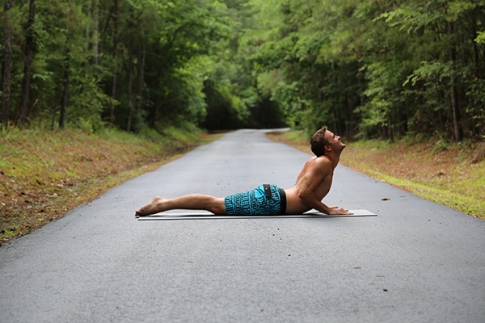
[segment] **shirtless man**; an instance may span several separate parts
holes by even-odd
[[[274,185],[263,185],[251,191],[239,193],[222,198],[199,194],[191,194],[171,199],[164,199],[158,196],[134,213],[136,217],[145,216],[159,212],[178,209],[206,210],[217,215],[252,215],[301,214],[312,209],[328,214],[352,214],[346,209],[336,206],[328,206],[321,202],[328,193],[331,187],[334,170],[338,164],[341,153],[346,146],[340,141],[340,137],[323,127],[312,136],[310,141],[311,149],[316,156],[308,160],[301,171],[293,187],[283,190]]]

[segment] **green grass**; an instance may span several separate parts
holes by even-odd
[[[443,186],[441,183],[431,181],[424,184],[390,176],[378,171],[367,169],[367,174],[378,180],[406,190],[426,199],[452,208],[471,215],[485,219],[485,214],[483,210],[485,209],[485,203],[483,200],[483,193],[479,190],[484,190],[483,185],[475,185],[475,187],[470,186],[470,180],[457,181]]]

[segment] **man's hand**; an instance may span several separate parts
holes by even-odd
[[[330,208],[329,206],[330,212],[327,214],[332,215],[353,215],[353,213],[346,209],[336,206],[331,206]]]

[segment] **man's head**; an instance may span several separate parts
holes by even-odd
[[[345,144],[340,141],[340,137],[335,135],[330,131],[328,130],[326,126],[324,126],[316,132],[312,137],[310,141],[311,149],[314,154],[318,157],[325,155],[332,151],[339,154],[345,148]]]
[[[318,157],[325,154],[324,146],[328,144],[328,142],[325,136],[328,127],[324,126],[323,127],[314,133],[310,140],[311,149],[314,154]]]

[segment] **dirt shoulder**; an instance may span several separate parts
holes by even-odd
[[[55,132],[35,130],[11,131],[0,138],[0,245],[14,238],[28,233],[62,216],[79,205],[90,201],[111,188],[139,175],[153,170],[170,161],[179,157],[190,149],[215,139],[221,135],[213,135],[185,133],[177,138],[152,136],[151,138],[118,132],[112,132],[100,136],[73,129]]]
[[[410,144],[403,141],[392,144],[380,141],[362,141],[348,144],[342,155],[341,164],[363,173],[381,181],[388,183],[424,198],[447,206],[468,214],[485,220],[485,147],[484,143],[454,144],[445,144],[440,141],[433,141]],[[301,139],[302,135],[295,132],[287,133],[272,133],[267,136],[272,140],[285,143],[311,154],[307,140]]]

